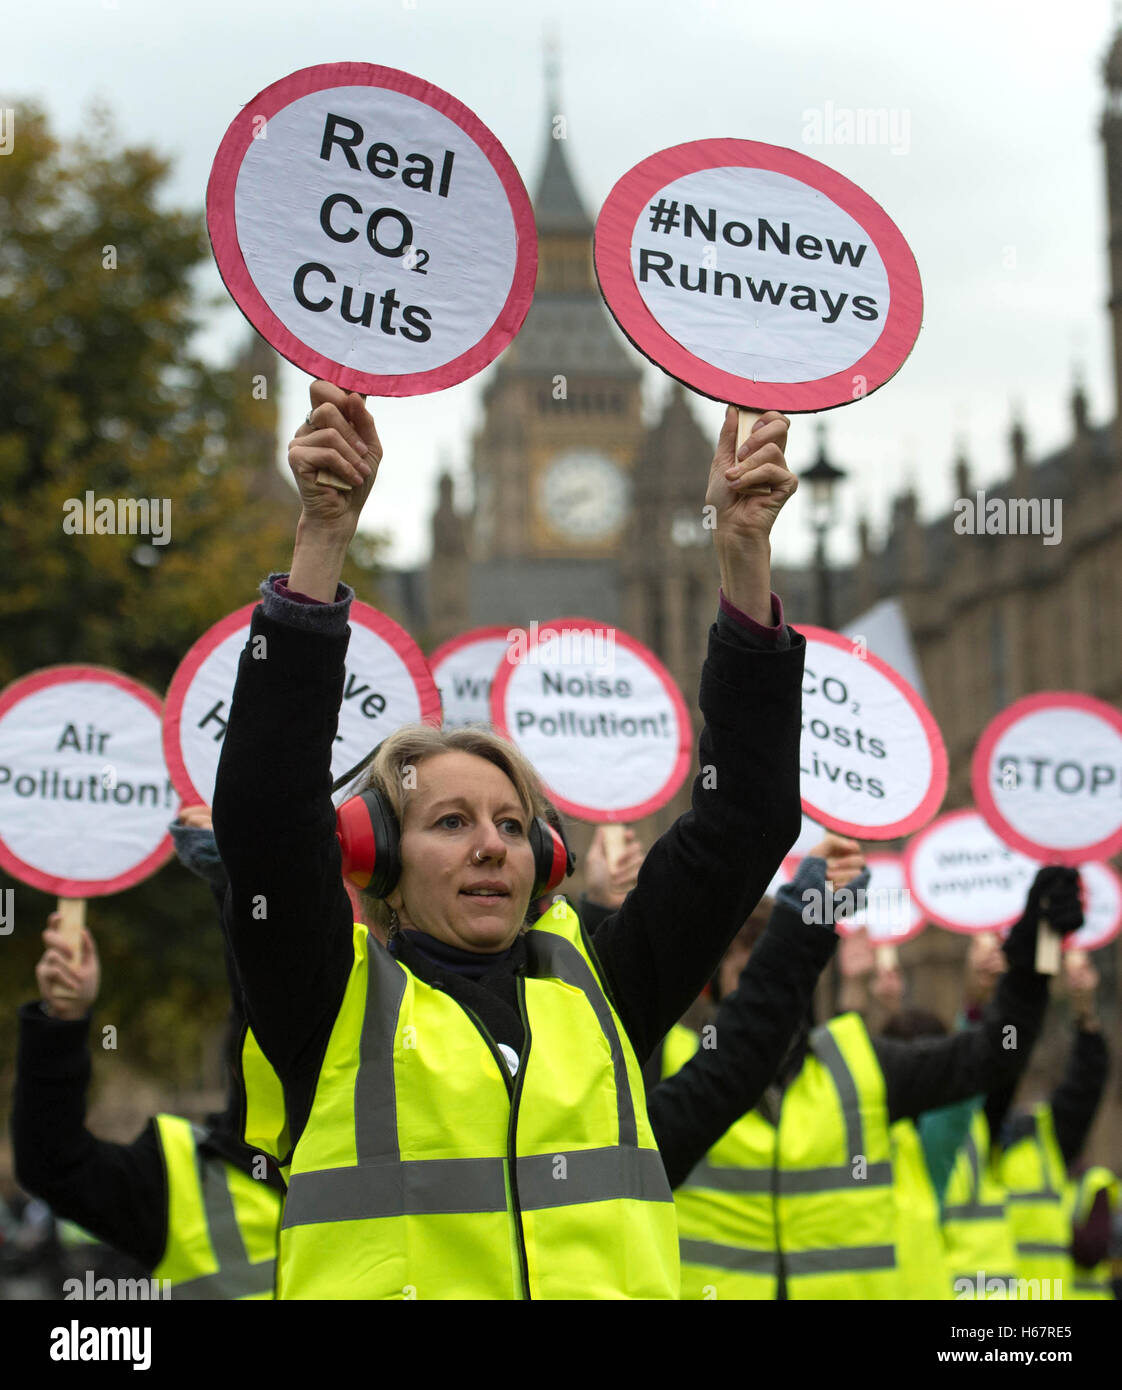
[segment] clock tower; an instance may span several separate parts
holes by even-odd
[[[484,420],[474,440],[471,464],[476,502],[469,532],[472,577],[471,620],[477,622],[514,621],[571,611],[615,621],[619,615],[618,559],[632,512],[632,472],[641,435],[639,362],[609,318],[595,282],[592,259],[593,222],[579,196],[568,164],[566,118],[551,115],[534,203],[539,239],[539,269],[534,300],[521,332],[501,358],[483,394]],[[548,100],[553,111],[560,105],[551,82]]]

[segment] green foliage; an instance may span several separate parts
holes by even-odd
[[[191,349],[200,309],[191,282],[209,251],[202,214],[163,206],[169,163],[150,148],[122,148],[106,113],[94,112],[81,139],[61,142],[38,107],[7,101],[15,110],[15,148],[0,160],[0,646],[0,686],[43,666],[80,661],[117,668],[163,693],[185,651],[208,626],[254,597],[261,577],[288,564],[299,502],[277,472],[276,356],[255,334],[249,351],[226,369],[206,364]],[[118,1026],[120,1055],[179,1085],[196,1085],[204,1035],[223,1021],[227,1004],[220,935],[211,894],[174,862],[131,892],[89,902],[88,914],[103,960],[103,988],[94,1022]],[[33,971],[51,898],[18,886],[16,933],[0,939],[0,1109],[8,1106],[4,1072],[14,1052],[14,1007],[37,996]],[[146,536],[69,534],[63,528],[67,499],[83,499],[88,490],[98,498],[170,499],[170,543],[156,547]],[[352,571],[368,597],[376,547],[366,546]]]

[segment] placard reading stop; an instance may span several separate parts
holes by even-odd
[[[509,645],[511,629],[499,625],[472,629],[449,640],[434,650],[428,658],[429,667],[440,694],[445,728],[475,725],[489,726],[491,719],[491,687],[497,669]]]
[[[14,877],[34,887],[69,899],[100,896],[128,889],[155,872],[174,852],[167,827],[179,805],[165,765],[160,736],[161,702],[154,692],[119,672],[94,666],[72,665],[44,669],[11,683],[0,696],[0,865]]]
[[[600,213],[595,230],[595,265],[602,293],[619,325],[639,350],[673,376],[712,398],[759,410],[812,411],[848,404],[875,391],[899,369],[915,342],[922,318],[922,294],[918,270],[903,236],[880,207],[857,186],[823,164],[785,148],[732,138],[682,144],[648,157],[617,182]]]
[[[341,777],[378,743],[403,724],[415,722],[440,723],[440,699],[424,656],[405,630],[381,612],[357,600],[352,602],[349,615],[351,631],[346,660],[344,689],[331,767],[333,778]],[[169,686],[163,728],[164,750],[174,784],[185,801],[210,805],[241,654],[249,639],[251,617],[256,605],[250,603],[223,618],[196,641],[178,667]],[[260,635],[250,647],[250,659],[268,660],[267,641]]]
[[[631,821],[656,811],[673,797],[686,777],[691,758],[692,730],[687,707],[670,673],[652,652],[627,634],[588,619],[566,617],[516,633],[492,684],[492,721],[532,762],[560,811],[593,822]]]
[[[914,832],[935,816],[947,788],[946,749],[934,718],[914,689],[895,671],[856,640],[821,628],[799,625],[807,643],[802,696],[801,784],[803,812],[825,827],[859,839],[886,840]]]
[[[429,83],[393,69],[362,63],[334,63],[303,69],[271,85],[246,105],[230,125],[216,156],[207,192],[207,224],[220,275],[244,314],[268,342],[300,368],[350,390],[392,397],[434,391],[461,382],[489,364],[518,333],[531,302],[537,266],[536,229],[528,195],[510,158],[492,133],[461,102]]]
[[[1111,857],[1122,848],[1122,714],[1109,704],[1077,692],[1046,692],[1019,699],[990,722],[978,742],[972,764],[972,781],[976,805],[996,833],[1013,847],[1048,862],[1076,866],[1087,861]]]

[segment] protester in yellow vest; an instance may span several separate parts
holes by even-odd
[[[1120,1184],[1118,1179],[1107,1167],[1091,1166],[1068,1182],[1065,1192],[1065,1210],[1071,1223],[1072,1235],[1073,1282],[1070,1293],[1065,1290],[1065,1297],[1086,1300],[1113,1300],[1116,1296],[1111,1276],[1110,1237],[1112,1224],[1119,1211]]]
[[[980,1028],[952,1036],[906,1043],[870,1037],[858,1015],[849,1014],[801,1034],[760,1107],[727,1125],[746,1055],[740,990],[723,1002],[716,1024],[717,1047],[697,1050],[684,1066],[679,1052],[669,1061],[682,1067],[651,1096],[651,1114],[678,1202],[683,1246],[683,1297],[821,1298],[889,1298],[906,1296],[896,1252],[890,1125],[967,1097],[983,1085],[1016,1075],[1038,1031],[1046,1000],[1047,978],[1034,973],[1036,928],[1045,906],[1057,931],[1071,931],[1083,921],[1074,871],[1044,868],[1035,881],[1024,913],[1003,946],[1011,965]],[[799,903],[822,893],[825,863],[805,860],[793,884],[780,888],[775,914],[797,915]],[[698,1105],[696,1097],[720,1093],[721,1102]],[[693,1146],[679,1141],[685,1130],[692,1130]],[[675,1115],[689,1118],[689,1126],[673,1125]]]
[[[360,790],[375,851],[366,879],[372,919],[388,925],[388,949],[352,919],[342,887],[329,769],[344,675],[350,590],[338,583],[345,555],[382,454],[373,422],[360,397],[316,381],[309,415],[288,450],[303,507],[290,574],[265,582],[229,713],[213,806],[218,843],[231,879],[224,917],[255,1036],[283,1082],[293,1153],[278,1261],[281,1298],[676,1298],[679,1289],[675,1209],[647,1116],[640,1065],[704,982],[797,835],[802,639],[786,627],[769,585],[768,532],[796,483],[782,457],[788,421],[768,411],[735,462],[736,411],[727,412],[708,486],[723,588],[699,695],[705,721],[692,809],[655,846],[627,903],[592,936],[563,902],[523,930],[540,885],[539,849],[552,838],[536,773],[511,744],[482,730],[403,727],[383,741]],[[345,493],[315,480],[323,468],[351,486]]]
[[[1016,1273],[1031,1289],[1033,1281],[1056,1297],[1056,1289],[1070,1290],[1076,1277],[1071,1255],[1071,1219],[1066,1196],[1069,1170],[1080,1158],[1104,1092],[1109,1062],[1107,1047],[1099,1025],[1095,1001],[1098,976],[1084,952],[1065,953],[1063,977],[1075,1024],[1072,1046],[1065,1074],[1048,1099],[1010,1111],[1014,1088],[1008,1086],[990,1093],[985,1101],[989,1134],[1001,1136],[995,1147],[996,1175],[1004,1187],[1007,1216],[1016,1246]]]
[[[278,1172],[264,1155],[251,1153],[239,1139],[236,1104],[198,1128],[180,1117],[158,1114],[131,1145],[95,1139],[83,1123],[90,1070],[88,1037],[101,971],[92,935],[84,930],[80,954],[70,950],[59,931],[59,914],[51,914],[44,936],[46,950],[36,969],[42,1000],[20,1010],[20,1040],[12,1118],[13,1153],[19,1183],[45,1200],[59,1214],[140,1263],[155,1281],[150,1297],[207,1299],[272,1298],[274,1285],[276,1244],[284,1189]],[[97,1295],[62,1289],[59,1297],[93,1297]]]

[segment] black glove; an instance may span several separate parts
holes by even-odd
[[[1077,869],[1057,866],[1045,866],[1039,870],[1029,891],[1024,914],[1012,929],[1004,944],[1005,955],[1011,964],[1030,969],[1035,969],[1036,938],[1038,922],[1043,916],[1054,931],[1064,936],[1084,925],[1084,917],[1080,894],[1080,881]]]

